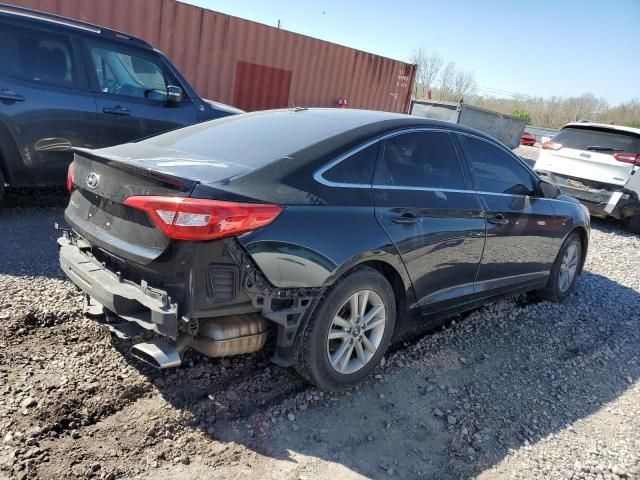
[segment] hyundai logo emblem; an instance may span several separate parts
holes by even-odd
[[[86,180],[87,187],[91,189],[94,189],[98,186],[100,178],[98,174],[92,172],[87,175]]]

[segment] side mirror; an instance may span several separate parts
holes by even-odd
[[[181,103],[183,95],[182,88],[178,86],[169,85],[167,88],[167,103],[174,104]]]
[[[556,184],[549,182],[545,180],[540,180],[539,186],[544,198],[548,198],[555,199],[559,197],[562,193],[560,189]]]

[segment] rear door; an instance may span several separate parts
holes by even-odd
[[[485,209],[487,236],[484,250],[475,283],[476,292],[481,295],[485,292],[493,293],[497,290],[507,290],[543,279],[550,272],[552,240],[562,234],[562,225],[557,221],[552,205],[552,200],[543,198],[538,194],[534,176],[515,156],[495,143],[485,139],[465,134],[457,135],[469,165],[475,187]]]
[[[629,158],[640,153],[640,134],[596,126],[576,126],[564,127],[551,141],[545,144],[543,152],[539,160],[536,164],[536,169],[547,171],[570,177],[585,179],[619,187],[625,185],[629,179],[634,166],[634,160]]]
[[[72,159],[71,147],[93,147],[97,145],[98,121],[95,102],[89,88],[81,57],[72,38],[55,30],[33,27],[27,22],[2,19],[0,23],[0,121],[4,122],[12,133],[22,158],[6,159],[11,162],[9,166],[14,185],[64,184],[67,167]]]
[[[465,174],[450,133],[444,131],[427,130],[404,133],[385,139],[375,172],[373,188],[376,217],[394,243],[404,262],[413,284],[422,312],[427,313],[443,310],[459,302],[461,298],[475,293],[473,284],[485,241],[485,222],[482,216],[483,207]]]
[[[161,133],[198,122],[196,107],[183,88],[183,102],[176,104],[167,102],[167,86],[172,85],[181,86],[155,52],[137,48],[120,43],[88,38],[84,41],[86,45],[86,61],[89,66],[90,78],[95,94],[95,99],[104,127],[102,131],[102,146],[110,146]]]

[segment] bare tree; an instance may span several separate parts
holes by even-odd
[[[436,52],[429,52],[423,47],[417,47],[414,51],[411,57],[411,62],[417,65],[416,77],[414,89],[414,96],[417,98],[425,98],[427,90],[434,87],[437,78],[443,62],[442,57]]]
[[[454,101],[460,101],[464,97],[473,93],[475,93],[476,87],[475,77],[473,73],[474,72],[462,70],[456,70],[453,80],[453,97]]]
[[[455,63],[451,61],[445,64],[441,72],[439,77],[438,92],[438,96],[439,100],[444,101],[456,101],[453,97],[453,88],[457,69]]]

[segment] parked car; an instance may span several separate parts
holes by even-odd
[[[119,144],[184,126],[240,112],[235,108],[202,99],[166,57],[143,40],[98,26],[36,11],[0,4],[0,200],[6,185],[19,187],[28,186],[63,185],[74,147],[98,148]]]
[[[70,170],[69,183],[72,194],[64,216],[70,228],[59,240],[61,266],[68,277],[87,294],[89,306],[100,306],[165,338],[133,346],[133,354],[160,368],[180,365],[182,352],[187,346],[210,356],[241,354],[262,348],[270,330],[275,333],[275,363],[292,366],[321,389],[337,390],[351,387],[366,377],[378,364],[392,337],[418,325],[433,325],[443,318],[505,295],[534,290],[542,297],[560,302],[571,292],[584,263],[589,237],[589,215],[585,208],[539,177],[505,146],[481,132],[450,123],[391,113],[338,109],[294,109],[243,114],[183,128],[139,142],[98,150],[78,149]]]
[[[640,129],[614,125],[580,122],[568,124],[550,141],[544,143],[534,169],[544,178],[557,184],[563,192],[578,199],[589,208],[590,213],[597,217],[612,217],[623,221],[627,228],[633,232],[640,233],[640,176],[638,172],[640,165]]]
[[[534,146],[536,142],[536,137],[532,134],[528,132],[524,131],[522,135],[520,143],[523,145],[530,146]]]

